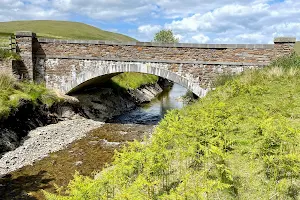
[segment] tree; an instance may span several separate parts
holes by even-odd
[[[179,39],[174,36],[172,30],[170,30],[164,29],[166,30],[162,30],[156,33],[154,37],[154,42],[165,43],[178,43],[179,41]]]

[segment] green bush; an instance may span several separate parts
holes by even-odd
[[[59,200],[102,199],[164,199],[168,200],[205,199],[300,199],[300,189],[300,113],[300,69],[294,65],[290,67],[286,66],[280,67],[276,66],[254,71],[247,71],[240,76],[228,81],[197,102],[180,110],[174,110],[168,113],[158,126],[150,139],[145,139],[143,143],[137,141],[130,143],[119,152],[115,153],[113,164],[94,178],[86,177],[76,173],[68,188],[59,195],[45,192],[47,199]]]

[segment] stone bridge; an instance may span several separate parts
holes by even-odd
[[[36,38],[35,34],[31,32],[16,32],[17,51],[22,57],[21,66],[14,72],[23,78],[27,78],[36,82],[44,82],[48,88],[56,89],[64,93],[69,93],[86,86],[98,83],[122,72],[137,72],[153,74],[168,79],[185,87],[194,93],[199,96],[204,96],[209,88],[214,78],[220,74],[232,74],[239,73],[248,68],[259,68],[267,65],[277,57],[289,54],[293,51],[296,40],[295,38],[276,38],[273,44],[190,44],[186,43],[170,44],[166,44],[146,42],[120,42],[85,40],[64,40],[40,38]]]

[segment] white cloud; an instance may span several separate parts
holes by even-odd
[[[138,29],[138,30],[140,33],[152,35],[162,29],[163,28],[159,25],[141,25],[143,26],[139,26]]]
[[[104,21],[111,20],[117,20],[115,19],[125,20],[128,18],[134,18],[137,16],[145,15],[150,11],[156,8],[153,3],[149,0],[144,0],[140,1],[134,0],[129,0],[125,1],[119,0],[52,0],[52,4],[56,9],[67,12],[71,12],[76,13],[87,16],[91,18]]]
[[[34,0],[23,2],[25,1],[4,0],[0,0],[1,7],[0,8],[0,21],[20,20],[39,19],[64,19],[66,18],[66,14],[62,13],[55,9],[50,7],[48,8],[44,8],[39,5],[41,4],[33,3],[30,2]],[[45,0],[41,0],[43,1],[41,3],[45,2]]]
[[[178,39],[180,43],[184,38],[184,36],[180,34],[174,34],[174,37]]]
[[[190,16],[175,20],[165,24],[165,27],[171,29],[177,34],[181,34],[186,38],[191,37],[198,42],[209,41],[215,43],[269,43],[273,41],[273,37],[280,36],[296,36],[300,39],[300,19],[296,16],[300,16],[300,1],[292,0],[288,0],[284,2],[268,4],[269,1],[263,0],[258,0],[248,4],[244,4],[243,1],[216,7],[216,8],[210,11],[196,13]],[[211,40],[205,40],[202,35],[209,37]]]
[[[207,43],[210,39],[210,38],[200,33],[201,34],[198,34],[191,37],[199,43]]]
[[[137,30],[138,30],[138,33],[136,37],[140,40],[143,41],[151,41],[154,37],[155,33],[159,32],[162,28],[162,26],[160,25],[141,25],[143,26],[139,26]]]
[[[198,42],[227,43],[268,43],[273,41],[273,37],[280,36],[296,36],[300,39],[300,0],[287,0],[283,1],[273,0],[187,0],[162,0],[158,1],[148,0],[46,0],[0,0],[0,21],[34,19],[51,19],[72,20],[80,18],[81,21],[87,21],[87,23],[98,24],[103,21],[108,29],[117,29],[127,33],[136,38],[144,41],[153,39],[154,34],[163,28],[172,29],[175,35],[179,38],[181,42]],[[122,27],[117,26],[122,23]]]

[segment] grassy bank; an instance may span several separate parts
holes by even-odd
[[[35,104],[45,104],[49,106],[53,104],[54,102],[59,100],[55,93],[47,89],[43,86],[28,82],[17,82],[13,77],[6,74],[0,71],[0,119],[3,119],[9,116],[12,112],[16,111],[19,105],[24,101],[29,101]]]
[[[157,82],[158,81],[158,77],[154,75],[149,74],[137,73],[129,73],[125,72],[127,73],[123,73],[112,78],[112,82],[122,88],[127,89],[136,89],[140,87],[142,85],[153,84]]]
[[[76,174],[74,178],[69,185],[67,193],[61,193],[67,196],[46,195],[48,199],[78,200],[83,199],[164,199],[168,200],[213,199],[300,199],[300,193],[300,74],[299,57],[295,56],[279,60],[269,67],[262,70],[244,72],[243,74],[228,81],[194,104],[183,109],[170,111],[156,129],[151,139],[142,143],[138,142],[131,143],[120,152],[116,153],[112,167],[107,168],[94,179]],[[284,63],[288,61],[289,66]]]

